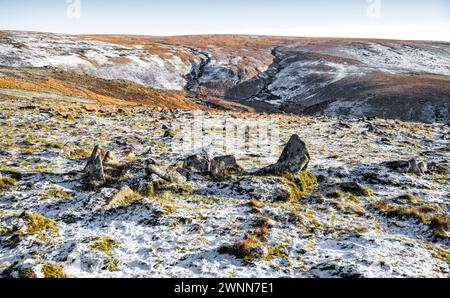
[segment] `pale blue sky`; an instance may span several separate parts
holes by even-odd
[[[144,1],[132,0],[81,0],[81,13],[79,18],[69,18],[67,12],[68,0],[0,0],[0,30],[24,30],[66,33],[171,35],[192,34],[211,34],[216,33],[311,36],[370,37],[407,39],[450,40],[450,0],[317,0],[313,1],[291,0],[151,0]],[[381,3],[379,16],[376,9],[369,13],[367,9],[377,1]]]

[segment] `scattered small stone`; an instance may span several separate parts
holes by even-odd
[[[407,161],[388,161],[390,162],[386,162],[382,163],[382,165],[390,169],[395,171],[402,170],[407,171],[405,170],[409,168],[409,162]]]
[[[366,123],[368,124],[364,127],[366,127],[368,132],[373,133],[378,135],[382,135],[383,133],[380,129],[376,128],[372,123]]]
[[[126,150],[123,154],[122,158],[124,158],[122,159],[128,162],[130,162],[136,159],[136,155],[133,150]]]
[[[167,138],[174,138],[176,135],[174,131],[173,133],[173,131],[169,129],[164,132],[164,137]]]
[[[105,155],[104,159],[103,160],[103,165],[106,166],[118,166],[119,164],[118,160],[116,158],[111,151],[108,151]]]
[[[384,137],[380,139],[380,142],[387,145],[391,145],[391,140],[389,138],[385,137]]]
[[[119,192],[116,193],[108,204],[108,208],[112,208],[119,207],[128,206],[137,201],[141,199],[141,196],[133,191],[129,186],[126,185],[121,188]]]
[[[89,157],[89,151],[86,150],[82,148],[76,144],[71,142],[66,142],[68,143],[64,144],[59,153],[59,157],[72,160],[77,160],[84,159],[88,157]]]

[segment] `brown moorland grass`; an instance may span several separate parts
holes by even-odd
[[[131,62],[132,61],[129,58],[125,57],[118,56],[120,57],[113,57],[109,58],[110,61],[114,63],[121,64],[127,64]]]
[[[121,80],[106,80],[86,75],[82,75],[58,71],[40,70],[38,74],[23,70],[20,78],[15,77],[14,74],[6,76],[0,77],[0,89],[16,89],[40,92],[56,91],[64,95],[80,97],[92,99],[104,104],[109,104],[121,106],[133,106],[140,105],[152,107],[157,107],[173,109],[174,108],[187,109],[201,109],[202,107],[187,99],[183,91],[160,90],[146,87],[133,82]]]
[[[421,204],[412,204],[412,203],[401,205],[397,204],[393,204],[386,201],[378,201],[371,204],[377,210],[391,217],[401,217],[412,218],[420,220],[422,223],[427,224],[436,236],[444,238],[448,238],[447,230],[449,229],[450,225],[450,218],[447,214],[443,214],[437,207],[429,206]]]

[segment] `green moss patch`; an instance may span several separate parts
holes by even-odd
[[[301,171],[295,174],[286,174],[282,177],[285,179],[285,183],[289,186],[290,190],[288,195],[290,201],[296,201],[300,200],[306,196],[314,191],[318,183],[316,175],[311,172],[307,171]]]
[[[278,244],[275,246],[268,246],[267,248],[267,252],[264,258],[266,260],[264,261],[269,261],[273,260],[274,257],[279,257],[287,259],[289,259],[289,254],[287,250],[284,245]]]

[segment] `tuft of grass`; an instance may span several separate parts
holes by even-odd
[[[368,187],[365,187],[355,182],[350,182],[346,183],[341,183],[339,188],[343,191],[348,192],[354,195],[358,196],[362,196],[371,197],[374,195],[374,191]]]
[[[394,209],[394,207],[392,205],[385,201],[377,201],[373,203],[372,202],[372,207],[376,208],[375,209],[384,213],[387,213]]]
[[[174,194],[168,191],[162,191],[164,192],[159,192],[149,197],[148,198],[148,199],[158,203],[168,214],[171,214],[176,212],[179,206],[177,202],[174,197]]]
[[[91,153],[89,150],[81,148],[76,148],[66,157],[70,160],[76,161],[80,160],[84,160],[90,157]]]
[[[3,191],[12,188],[18,181],[16,179],[8,177],[1,177],[0,175],[0,191]]]
[[[253,200],[252,198],[249,202],[249,204],[251,207],[262,208],[264,206],[263,202],[262,202],[258,200],[253,198]]]
[[[32,268],[23,268],[19,270],[19,278],[24,279],[35,279],[37,277],[36,274]]]
[[[337,209],[338,210],[346,214],[354,214],[363,215],[366,213],[364,209],[361,205],[361,203],[355,196],[351,195],[344,200],[341,199],[341,201],[333,200],[330,201],[330,205]]]
[[[359,234],[363,234],[365,233],[370,229],[366,226],[358,226],[353,229]]]
[[[70,194],[58,187],[51,187],[47,189],[46,193],[46,197],[47,199],[56,200],[66,200],[70,199]]]
[[[64,271],[64,267],[61,265],[56,264],[52,263],[46,263],[42,265],[42,274],[43,272],[45,278],[52,279],[69,278],[69,277]]]
[[[264,258],[265,261],[269,261],[273,260],[274,257],[281,257],[287,259],[289,259],[289,254],[287,250],[283,245],[278,244],[275,246],[268,246],[267,248],[267,252]]]
[[[376,209],[392,217],[404,217],[415,218],[420,220],[425,223],[426,219],[426,218],[424,214],[417,208],[413,206],[409,205],[401,205],[391,204],[385,201],[378,201],[371,204]]]
[[[162,150],[163,149],[167,146],[163,143],[158,141],[152,140],[150,141],[150,145],[157,147]]]
[[[259,209],[263,207],[264,205],[264,203],[256,199],[251,199],[248,204],[251,208],[251,213],[259,213],[260,211]]]
[[[450,252],[448,251],[433,245],[427,242],[425,242],[424,245],[425,248],[432,252],[440,259],[448,264],[450,263]]]
[[[357,205],[361,204],[361,202],[357,197],[352,194],[351,194],[344,200],[347,202],[351,202],[355,204],[359,204]]]
[[[115,259],[112,259],[108,267],[108,269],[111,273],[112,272],[116,271],[120,263],[120,261],[119,260],[114,258]]]
[[[255,223],[255,227],[257,228],[257,236],[260,240],[264,242],[268,240],[270,234],[270,230],[272,227],[269,222],[269,219],[266,217],[259,217]]]
[[[374,196],[374,192],[371,188],[367,187],[363,187],[362,190],[362,194],[367,197],[371,197]]]
[[[334,198],[338,199],[339,198],[343,198],[345,196],[344,193],[338,190],[334,190],[330,192],[328,192],[325,196],[328,198]]]
[[[229,254],[241,259],[249,263],[253,262],[256,259],[262,257],[261,244],[260,240],[253,236],[247,234],[244,239],[244,240],[236,242],[230,245],[224,245],[219,248],[219,253],[224,254]]]
[[[149,182],[145,184],[139,191],[140,194],[145,197],[150,197],[154,195],[155,193],[155,188],[153,182]]]
[[[430,226],[433,230],[434,234],[442,238],[447,238],[449,237],[447,231],[449,229],[450,225],[450,218],[448,215],[444,214],[438,214],[440,215],[435,215],[430,218]]]
[[[433,232],[435,236],[443,238],[448,238],[447,230],[449,229],[450,225],[450,217],[445,214],[436,213],[439,212],[437,207],[422,205],[404,205],[392,204],[385,201],[372,202],[372,206],[379,211],[393,217],[402,217],[418,219],[423,223],[428,225]]]
[[[407,193],[397,198],[400,200],[405,200],[410,203],[415,204],[420,202],[420,199],[413,195],[409,193]]]
[[[200,212],[199,211],[197,217],[200,221],[204,221],[208,219],[208,217],[204,215]]]
[[[99,237],[94,239],[90,244],[90,248],[93,249],[97,250],[104,253],[109,256],[112,256],[112,253],[114,249],[120,245],[120,242],[111,238],[112,237],[104,236],[103,237]]]
[[[36,235],[39,239],[43,241],[47,240],[47,231],[53,236],[58,236],[59,232],[55,221],[38,214],[28,214],[30,213],[21,215],[21,217],[25,223],[25,235]]]

